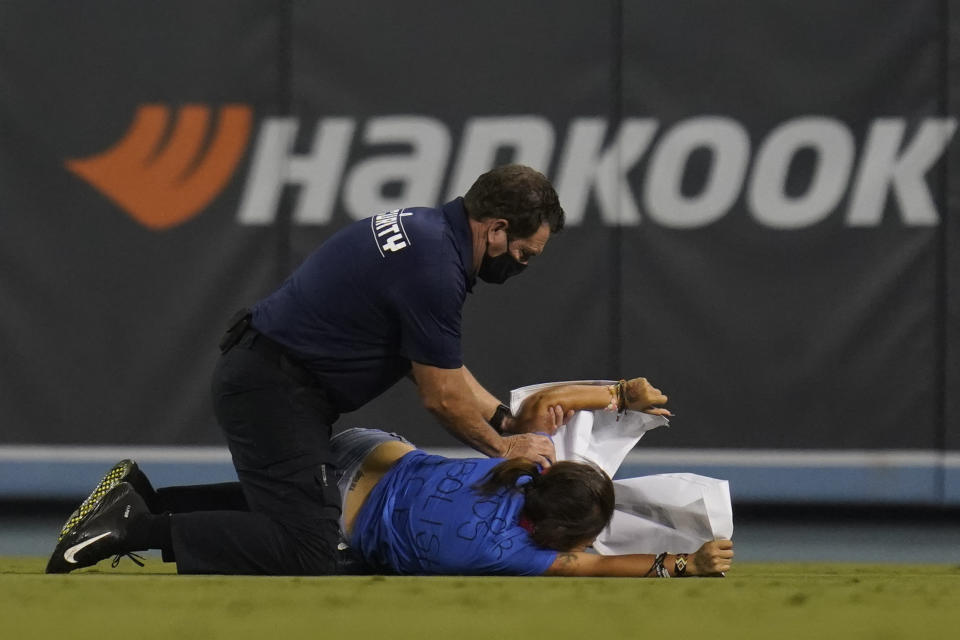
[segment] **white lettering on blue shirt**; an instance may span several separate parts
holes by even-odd
[[[384,258],[387,252],[397,252],[412,244],[403,226],[403,217],[413,214],[399,209],[385,213],[376,215],[371,218],[371,229],[379,251]]]

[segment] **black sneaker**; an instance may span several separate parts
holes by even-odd
[[[122,482],[106,492],[96,505],[76,522],[69,533],[59,541],[46,567],[46,573],[66,573],[79,568],[90,566],[110,556],[117,555],[117,561],[121,555],[127,555],[124,545],[129,524],[137,516],[149,513],[148,507],[130,483]]]
[[[63,540],[83,517],[96,507],[106,493],[122,482],[129,482],[149,505],[153,499],[155,492],[148,479],[139,468],[136,462],[126,458],[115,464],[105,475],[90,494],[70,516],[64,524],[58,537],[58,542]]]

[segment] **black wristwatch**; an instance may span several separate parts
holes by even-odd
[[[500,404],[497,408],[492,417],[488,419],[488,423],[498,434],[503,435],[504,431],[504,422],[507,417],[513,417],[512,413],[508,407],[502,404]]]

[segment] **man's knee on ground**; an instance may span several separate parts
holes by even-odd
[[[283,527],[288,531],[290,544],[288,570],[291,575],[329,575],[336,572],[336,557],[339,540],[339,520],[325,520],[306,527],[300,523],[294,526],[288,526]]]

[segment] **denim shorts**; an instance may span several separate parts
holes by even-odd
[[[389,433],[378,429],[356,428],[349,428],[335,435],[330,442],[331,450],[334,456],[338,477],[338,486],[341,498],[341,505],[345,505],[347,493],[355,475],[360,469],[365,458],[382,443],[393,441],[397,441],[412,445],[408,440],[395,433]],[[341,516],[341,533],[344,529],[343,515]]]

